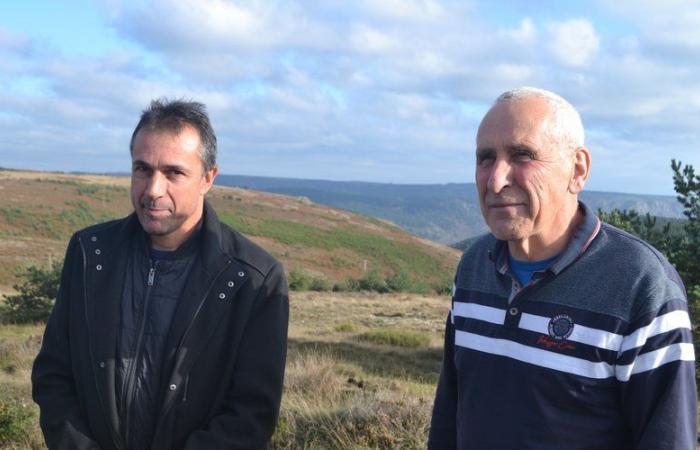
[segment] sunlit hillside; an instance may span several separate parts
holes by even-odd
[[[426,292],[443,291],[449,287],[459,253],[453,249],[418,238],[385,221],[315,204],[307,199],[241,189],[216,186],[208,196],[223,221],[250,237],[283,262],[288,271],[302,272],[311,278],[323,281],[327,287],[374,272],[383,277],[400,273]],[[29,264],[45,264],[51,259],[62,258],[68,238],[76,230],[91,224],[124,216],[131,212],[128,177],[114,177],[0,170],[0,289],[7,290],[14,280],[14,269]]]

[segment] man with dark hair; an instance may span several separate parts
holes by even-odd
[[[456,273],[452,307],[446,325],[444,358],[434,406],[428,448],[436,450],[605,449],[693,450],[696,443],[697,400],[692,339],[685,289],[676,271],[658,251],[637,238],[600,221],[590,209],[577,199],[589,176],[592,157],[584,146],[584,132],[580,117],[572,105],[554,93],[534,88],[520,88],[502,94],[483,118],[476,139],[476,181],[482,213],[491,233],[475,241],[464,253]]]
[[[143,113],[131,139],[131,198],[135,213],[123,219],[96,225],[76,233],[69,242],[59,291],[32,374],[33,396],[41,411],[40,423],[49,449],[264,449],[272,434],[279,410],[286,351],[288,312],[287,284],[281,265],[259,247],[221,222],[205,198],[216,177],[216,138],[203,104],[193,102],[157,100]]]

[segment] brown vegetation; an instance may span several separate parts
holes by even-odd
[[[449,306],[449,298],[408,295],[346,294],[328,293],[293,293],[290,302],[291,306],[289,351],[280,421],[272,443],[272,449],[424,449],[435,386],[440,366],[442,325]],[[22,450],[44,448],[37,422],[38,409],[31,401],[29,380],[32,361],[39,347],[43,325],[5,325],[0,330],[0,435],[3,429],[3,419],[9,419],[15,433],[0,447]],[[413,347],[369,342],[358,337],[372,330],[412,330],[425,338],[424,345]]]

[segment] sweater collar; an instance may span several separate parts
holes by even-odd
[[[565,248],[554,261],[549,268],[555,275],[558,274],[571,264],[581,255],[585,252],[600,230],[600,220],[590,208],[584,203],[579,200],[578,207],[582,214],[583,220],[576,230]],[[504,274],[508,273],[509,267],[508,261],[509,255],[507,241],[497,240],[492,252],[495,257],[493,260],[499,273]]]

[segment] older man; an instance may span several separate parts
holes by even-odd
[[[478,240],[464,254],[456,273],[453,302],[446,326],[444,360],[437,390],[428,447],[432,449],[586,449],[609,450],[636,449],[694,449],[696,440],[696,394],[693,345],[684,287],[675,270],[658,251],[637,238],[600,221],[591,210],[577,199],[589,175],[591,157],[585,146],[581,118],[571,105],[554,93],[532,88],[521,88],[501,94],[482,121],[477,134],[476,177],[482,213],[492,233]]]
[[[218,220],[205,198],[216,177],[216,138],[202,103],[178,101],[154,101],[141,117],[131,139],[131,198],[135,213],[123,219],[90,227],[75,234],[69,243],[60,288],[32,373],[33,395],[41,410],[40,422],[47,445],[52,449],[264,449],[273,431],[279,409],[286,352],[288,308],[287,287],[282,266],[259,247]]]

